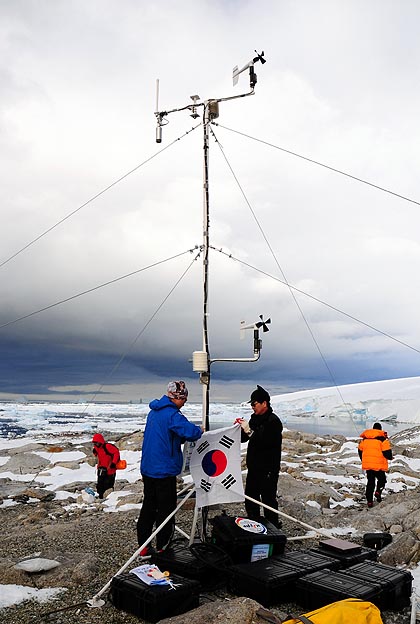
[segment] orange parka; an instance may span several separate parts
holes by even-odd
[[[387,433],[379,429],[367,429],[360,436],[362,439],[359,444],[358,449],[359,455],[362,460],[362,470],[387,471],[388,469],[388,460],[392,460],[392,454],[391,445],[387,437]]]

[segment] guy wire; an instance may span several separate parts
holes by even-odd
[[[283,278],[284,282],[288,287],[295,304],[298,309],[303,320],[312,339],[336,390],[342,402],[350,417],[352,416],[349,410],[331,369],[320,347],[312,329],[300,305],[292,288],[290,288],[289,283],[282,268],[270,243],[241,185],[227,157],[212,128],[210,128],[216,142],[219,147],[224,158],[237,184],[266,243],[273,258]]]
[[[69,213],[57,222],[14,253],[0,264],[0,268],[16,257],[46,235],[79,211],[122,181],[169,148],[203,124],[199,123],[164,147],[152,155],[103,189],[97,193],[77,208]]]

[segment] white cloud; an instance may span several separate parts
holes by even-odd
[[[218,122],[417,199],[420,153],[418,148],[419,68],[420,45],[415,28],[420,10],[417,4],[372,3],[342,2],[260,3],[257,12],[251,3],[197,1],[176,5],[166,0],[158,5],[127,0],[122,11],[116,0],[51,4],[46,1],[3,5],[0,38],[1,103],[0,109],[2,205],[2,260],[8,257],[109,184],[192,127],[188,113],[170,114],[161,147],[154,143],[155,78],[161,78],[161,108],[185,107],[194,92],[204,98],[233,95],[248,90],[246,71],[234,90],[231,83],[232,66],[246,64],[256,45],[265,49],[267,64],[255,64],[258,80],[255,96],[221,104]],[[420,223],[419,207],[216,126],[214,131],[289,282],[385,331],[402,335],[408,343],[418,344],[417,317],[420,295],[416,287]],[[179,253],[202,242],[202,133],[199,129],[148,163],[0,269],[2,323],[127,272]],[[186,267],[188,257],[169,263],[1,332],[20,341],[36,334],[48,344],[84,345],[120,353],[152,315]],[[260,314],[273,317],[272,331],[265,340],[263,358],[281,378],[290,361],[304,370],[314,346],[287,288],[225,257],[212,253],[210,271],[211,340],[215,352],[242,354],[237,338],[240,319],[253,320]],[[278,267],[216,143],[210,139],[210,242],[252,265],[281,278]],[[199,259],[138,344],[135,351],[185,353],[185,360],[201,343],[201,268]],[[395,352],[392,343],[370,338],[360,327],[357,340],[343,344],[340,334],[354,329],[354,324],[299,295],[299,303],[322,341],[320,346],[329,361],[341,361],[353,381],[352,355],[380,350]],[[396,377],[405,366],[417,367],[401,347],[391,367]],[[396,23],[402,35],[395,39]]]

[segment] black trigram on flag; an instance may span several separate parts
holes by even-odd
[[[236,479],[230,474],[222,480],[221,483],[226,489],[229,489],[235,482],[236,484]]]
[[[210,445],[208,441],[205,441],[199,445],[196,450],[198,451],[196,452],[200,454],[203,452],[207,449]]]
[[[203,479],[201,479],[200,486],[204,491],[209,492],[211,488],[211,483]]]
[[[234,444],[234,440],[225,435],[224,434],[220,440],[219,439],[219,444],[223,446],[228,449]]]

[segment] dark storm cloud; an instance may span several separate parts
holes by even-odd
[[[193,125],[188,111],[168,116],[161,146],[155,145],[155,79],[161,79],[160,106],[165,110],[190,104],[190,94],[198,93],[203,99],[236,95],[249,89],[246,71],[233,90],[231,68],[251,60],[256,44],[265,49],[267,64],[256,64],[258,80],[255,96],[221,104],[219,123],[320,161],[418,200],[420,80],[420,45],[416,29],[420,15],[417,3],[369,2],[260,2],[257,12],[251,3],[198,1],[177,5],[166,0],[157,5],[129,0],[123,6],[117,1],[18,2],[1,4],[0,65],[0,173],[2,185],[0,263],[171,141],[175,144],[83,208],[0,269],[1,318],[3,323],[116,277],[202,244],[202,128],[177,141]],[[419,345],[417,275],[420,270],[419,207],[214,125],[210,150],[210,243],[239,259],[413,345]],[[191,375],[191,352],[202,348],[202,258],[198,259],[173,291],[192,259],[186,256],[2,330],[1,392],[47,394],[67,385],[70,394],[101,383],[124,352],[128,355],[109,384],[121,385]],[[273,386],[294,388],[332,384],[318,347],[339,384],[419,373],[419,355],[300,294],[295,294],[305,320],[285,285],[213,251],[210,258],[210,344],[212,357],[252,356],[252,335],[239,343],[239,321],[254,322],[261,313],[274,319],[258,364],[213,365],[214,380],[231,384],[266,380]],[[226,163],[225,156],[241,185],[240,189]]]

